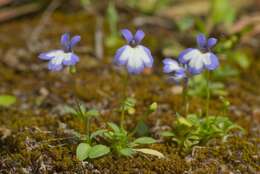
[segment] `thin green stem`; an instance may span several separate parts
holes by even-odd
[[[121,129],[124,129],[125,113],[125,109],[124,108],[121,112],[121,118],[120,123]]]
[[[123,89],[123,98],[122,102],[124,102],[127,97],[128,89],[127,91],[128,84],[128,80],[129,76],[130,75],[126,74],[123,79],[123,86],[124,84]],[[120,123],[121,129],[124,129],[125,115],[125,108],[124,105],[121,111],[121,116]]]
[[[183,99],[184,113],[185,118],[186,117],[188,113],[189,108],[188,97],[188,78],[185,78],[183,84]]]
[[[87,124],[86,122],[86,128],[87,140],[89,144],[91,143],[90,134],[90,118],[87,117],[86,120]]]
[[[206,74],[206,79],[207,83],[206,87],[207,89],[206,88],[207,92],[206,90],[207,94],[206,98],[207,96],[206,101],[206,117],[209,116],[209,111],[210,97],[210,71],[207,71]]]

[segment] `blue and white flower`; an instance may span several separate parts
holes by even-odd
[[[199,74],[205,70],[206,69],[211,71],[216,69],[219,65],[219,61],[217,56],[213,53],[211,52],[211,48],[217,43],[217,39],[215,38],[211,38],[207,39],[204,34],[199,34],[197,37],[197,43],[199,48],[198,49],[194,48],[189,48],[185,50],[180,54],[178,59],[180,63],[185,64],[186,64],[190,73],[194,75]]]
[[[125,29],[121,30],[121,32],[122,36],[126,39],[127,43],[128,44],[118,49],[115,55],[114,61],[117,65],[122,66],[126,66],[127,69],[129,73],[133,74],[137,74],[141,73],[144,69],[145,68],[151,68],[153,65],[153,58],[149,49],[146,47],[140,44],[145,35],[145,33],[141,30],[137,30],[137,31],[133,37],[133,35],[128,29]]]
[[[61,41],[62,49],[54,50],[43,53],[42,52],[39,56],[40,59],[49,61],[48,65],[48,69],[52,71],[60,71],[63,67],[64,66],[72,66],[76,64],[79,60],[79,57],[74,53],[73,52],[73,48],[81,39],[81,37],[77,35],[78,36],[75,36],[70,39],[70,35],[67,33],[66,33],[61,36]]]
[[[175,60],[169,58],[165,58],[163,61],[164,66],[163,67],[163,72],[169,74],[170,74],[169,80],[172,81],[177,82],[179,82],[183,79],[187,77],[186,75],[186,71],[185,67],[184,67]]]

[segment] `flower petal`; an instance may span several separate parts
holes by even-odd
[[[68,48],[69,50],[70,42],[70,34],[68,33],[66,33],[61,36],[61,42],[60,40],[62,47],[63,45],[63,48],[67,50]]]
[[[130,46],[127,45],[125,46],[124,46],[118,49],[115,55],[114,59],[114,63],[116,63],[118,65],[122,65],[126,64],[127,58],[127,54],[129,53],[124,53],[126,54],[122,55],[125,50]]]
[[[71,50],[81,39],[81,36],[77,35],[78,36],[74,36],[71,40],[70,42],[70,46]]]
[[[64,57],[63,58],[63,64],[69,66],[75,65],[79,60],[79,58],[76,54],[72,53],[65,53]]]
[[[49,63],[48,64],[48,69],[52,71],[59,71],[63,68],[62,63],[63,59],[60,57],[56,57],[52,59],[51,59]]]
[[[198,35],[197,36],[197,43],[200,48],[204,48],[206,46],[207,42],[207,40],[204,34],[200,34]]]
[[[214,46],[217,42],[217,39],[215,38],[209,38],[207,43],[207,47],[210,48]]]
[[[173,76],[171,76],[167,79],[170,81],[174,81],[172,82],[178,83],[187,76],[186,75],[186,74],[184,69],[181,69],[177,71],[176,72]]]
[[[146,52],[144,53],[143,54],[142,59],[145,66],[146,67],[151,68],[153,66],[153,62],[154,60],[152,55],[150,49],[147,48],[147,47],[140,45],[141,46],[137,46],[141,48]]]
[[[131,51],[129,53],[129,57],[127,61],[127,68],[129,73],[134,74],[138,74],[142,72],[145,66],[145,62],[149,62],[149,57],[141,46],[138,46],[134,48],[130,47]]]
[[[166,73],[170,73],[175,71],[175,72],[181,69],[181,68],[178,62],[175,60],[169,58],[165,58],[163,61],[164,66],[163,67],[163,72]]]
[[[150,60],[149,56],[147,54],[144,50],[142,46],[138,46],[133,48],[131,47],[127,49],[130,50],[128,54],[127,67],[129,73],[133,74],[137,74],[141,73],[146,65],[147,64],[151,63]]]
[[[193,57],[199,53],[197,52],[201,52],[197,49],[191,48],[189,48],[180,53],[179,58],[178,56],[178,61],[183,64],[187,64],[191,59]]]
[[[127,41],[128,43],[132,42],[130,41],[133,40],[133,36],[131,32],[127,29],[125,29],[121,30],[122,37],[123,36]]]
[[[58,54],[64,51],[62,50],[53,50],[51,51],[39,54],[39,56],[38,57],[43,60],[49,60],[53,58]]]
[[[204,61],[205,57],[207,54],[206,52],[205,54],[200,52],[199,50],[197,53],[196,51],[196,54],[191,55],[191,58],[188,64],[188,69],[190,73],[194,75],[198,74],[202,72],[204,68]]]
[[[134,38],[138,45],[141,41],[142,41],[145,35],[145,33],[141,30],[137,30],[137,32],[135,34]]]
[[[215,70],[219,65],[219,61],[216,55],[212,53],[207,53],[207,55],[205,57],[204,61],[205,67],[209,70]]]

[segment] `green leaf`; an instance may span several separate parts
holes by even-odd
[[[134,150],[131,148],[122,148],[124,149],[120,149],[119,152],[121,155],[126,156],[132,156],[134,154]]]
[[[148,135],[149,131],[149,128],[143,120],[140,120],[137,124],[136,128],[135,129],[138,136],[143,136]]]
[[[0,95],[0,108],[1,106],[4,107],[8,107],[16,103],[16,97],[11,95]]]
[[[178,120],[179,124],[182,124],[186,126],[191,127],[192,125],[187,119],[183,117],[179,117]]]
[[[104,145],[96,145],[92,147],[89,152],[89,158],[93,159],[96,158],[103,156],[109,153],[110,152],[110,148]]]
[[[110,122],[107,123],[108,125],[113,131],[118,133],[121,132],[119,127],[114,123]]]
[[[230,24],[235,20],[236,14],[234,7],[231,6],[230,1],[231,0],[212,0],[211,7],[211,19],[214,23],[215,24],[223,23],[228,24]]]
[[[97,136],[99,136],[105,133],[106,132],[108,131],[105,129],[100,129],[102,130],[98,130],[92,133],[91,134],[90,139],[92,139],[96,137]]]
[[[135,144],[151,144],[156,143],[156,140],[150,137],[139,137],[141,138],[138,138],[132,142]]]
[[[169,131],[165,131],[161,133],[161,136],[168,137],[176,136],[175,135],[173,132]]]
[[[126,111],[130,109],[135,107],[136,103],[136,100],[133,98],[129,98],[131,97],[127,98],[122,104],[121,107],[121,111],[125,110]]]
[[[78,114],[76,110],[72,107],[67,105],[66,104],[63,108],[63,113],[66,114],[71,114],[77,116],[78,116]]]
[[[86,112],[87,117],[98,117],[100,114],[98,110],[94,109],[91,109]]]
[[[149,111],[151,112],[155,112],[157,110],[158,106],[159,105],[155,102],[153,102],[149,107]]]
[[[151,155],[157,156],[159,158],[164,158],[165,156],[160,152],[152,149],[142,148],[140,149],[134,149],[135,151],[140,152]]]
[[[88,158],[88,157],[91,147],[89,144],[85,143],[80,143],[77,147],[76,154],[77,158],[81,161],[82,161]]]

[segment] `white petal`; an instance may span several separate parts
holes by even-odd
[[[210,53],[206,53],[202,54],[204,64],[206,65],[210,65],[212,63],[210,57]]]
[[[152,59],[145,50],[146,49],[142,46],[141,45],[137,46],[135,49],[134,47],[136,54],[140,57],[138,58],[142,59],[143,63],[146,65],[144,66],[151,67],[153,62],[152,62],[153,60]]]
[[[128,69],[129,72],[134,73],[138,73],[142,71],[144,67],[151,67],[153,62],[150,56],[145,50],[143,46],[140,45],[135,47],[127,46],[126,47],[118,59],[118,61],[120,64],[121,65],[126,65]]]
[[[188,52],[188,53],[183,56],[183,60],[185,61],[189,61],[195,57],[202,55],[201,54],[201,53],[198,49],[194,49]]]
[[[62,50],[53,50],[55,51],[51,51],[47,53],[46,52],[46,56],[51,57],[57,57],[59,55],[64,54],[64,51]]]
[[[132,54],[132,48],[131,47],[127,45],[122,53],[118,59],[118,60],[120,64],[121,65],[122,65],[126,64],[128,60]]]
[[[143,57],[143,53],[142,49],[140,49],[136,47],[137,48],[130,48],[132,49],[131,54],[130,56],[129,54],[129,58],[127,62],[127,66],[129,70],[129,71],[138,73],[139,72],[144,68],[144,62],[142,58]]]
[[[196,55],[193,55],[189,63],[189,66],[193,68],[198,70],[203,68],[204,64],[204,57],[205,57],[202,53],[198,52],[200,53],[196,53]]]

